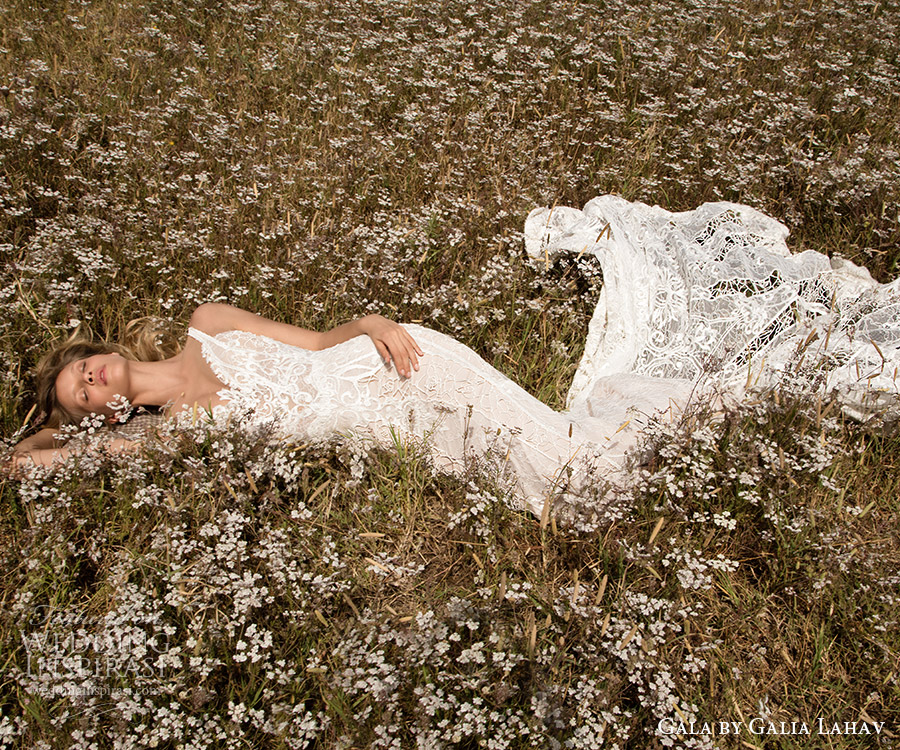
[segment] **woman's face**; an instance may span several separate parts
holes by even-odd
[[[71,413],[83,416],[93,413],[110,416],[116,412],[109,404],[128,397],[129,393],[128,361],[117,353],[104,353],[79,359],[65,366],[56,379],[56,391],[57,399],[62,407]]]

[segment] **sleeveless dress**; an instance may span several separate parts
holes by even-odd
[[[443,334],[415,325],[405,326],[423,350],[419,370],[406,380],[384,365],[369,337],[361,336],[322,351],[307,351],[247,332],[231,331],[212,336],[189,329],[218,378],[227,386],[221,395],[226,404],[274,427],[276,436],[299,441],[322,441],[340,433],[388,447],[401,440],[419,439],[438,469],[460,474],[470,459],[488,456],[531,511],[541,515],[548,498],[561,493],[585,494],[594,483],[622,481],[626,458],[650,416],[675,416],[690,398],[724,390],[739,395],[748,384],[770,382],[807,358],[806,376],[840,392],[845,409],[859,417],[896,404],[900,372],[900,285],[878,285],[864,269],[811,252],[792,256],[785,245],[786,227],[753,209],[730,203],[707,204],[694,211],[677,214],[608,196],[592,200],[582,212],[571,208],[537,209],[529,215],[525,228],[526,251],[538,258],[561,252],[590,253],[601,259],[604,287],[590,326],[585,352],[570,390],[567,412],[555,412],[493,368],[466,346]]]
[[[200,342],[204,358],[227,388],[219,393],[228,409],[221,413],[249,413],[255,422],[273,425],[276,438],[315,442],[342,434],[390,448],[396,441],[417,440],[427,449],[437,469],[461,475],[470,459],[489,459],[529,509],[540,516],[550,493],[566,491],[584,492],[584,483],[600,476],[611,482],[621,469],[627,452],[634,444],[641,417],[674,406],[673,396],[686,400],[691,383],[671,380],[666,389],[653,388],[653,378],[627,377],[605,386],[603,409],[557,413],[488,364],[470,349],[447,335],[416,325],[405,326],[424,352],[412,377],[402,380],[394,369],[386,366],[368,336],[360,336],[324,350],[311,351],[248,332],[234,330],[211,336],[191,327],[187,334]]]

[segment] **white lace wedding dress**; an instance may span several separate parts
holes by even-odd
[[[598,461],[605,475],[611,476],[623,466],[624,454],[633,445],[634,429],[619,429],[627,419],[625,412],[631,401],[610,390],[608,407],[593,415],[555,412],[482,360],[472,350],[448,336],[417,325],[405,326],[423,350],[419,370],[406,380],[385,365],[368,336],[360,336],[322,351],[309,351],[241,330],[211,336],[192,328],[188,334],[200,342],[204,356],[227,389],[221,393],[230,411],[249,412],[255,421],[276,425],[276,436],[314,442],[342,433],[390,447],[395,440],[422,439],[438,469],[458,474],[464,470],[467,458],[491,457],[518,496],[536,513],[540,515],[549,492],[566,487],[569,466],[577,483],[590,469],[585,460]],[[666,394],[653,407],[665,408],[669,400]]]
[[[201,342],[204,356],[226,388],[221,395],[231,408],[249,412],[256,421],[271,423],[284,438],[315,441],[343,433],[389,447],[395,440],[422,439],[439,469],[459,473],[469,457],[491,456],[528,508],[541,515],[548,497],[561,493],[583,494],[599,481],[615,483],[647,417],[664,412],[674,413],[693,395],[711,391],[711,383],[738,393],[750,381],[772,378],[794,363],[804,343],[809,361],[825,361],[814,370],[842,392],[846,407],[860,416],[897,394],[900,362],[900,286],[878,285],[864,269],[811,252],[791,256],[783,242],[788,231],[779,223],[745,206],[721,203],[678,214],[608,196],[591,201],[583,211],[565,208],[535,210],[526,220],[526,250],[538,258],[563,251],[594,254],[603,262],[604,288],[590,327],[586,350],[571,389],[566,413],[552,411],[456,340],[420,326],[406,326],[424,352],[419,371],[405,381],[384,365],[369,338],[362,336],[322,351],[307,351],[247,332],[231,331],[213,337],[191,328],[189,335]]]

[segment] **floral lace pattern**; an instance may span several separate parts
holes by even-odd
[[[419,371],[402,380],[393,369],[385,366],[369,338],[363,335],[322,351],[308,351],[244,331],[231,331],[212,336],[190,328],[189,335],[201,342],[204,357],[227,388],[219,394],[230,407],[250,411],[258,422],[272,423],[283,438],[313,441],[342,433],[374,441],[389,448],[396,439],[422,439],[439,469],[460,473],[470,457],[492,456],[515,491],[539,514],[549,491],[560,484],[565,467],[580,466],[572,482],[586,476],[587,463],[600,462],[608,475],[618,470],[634,441],[635,428],[621,429],[636,401],[609,386],[607,407],[570,415],[553,411],[452,338],[419,326],[406,326],[423,350]],[[649,394],[639,395],[640,386],[631,392],[648,409],[667,405],[671,387],[656,393],[658,405]]]
[[[725,387],[736,391],[749,381],[767,380],[797,361],[802,350],[818,362],[830,385],[841,392],[846,411],[862,417],[900,392],[900,280],[882,286],[862,267],[812,251],[792,255],[785,244],[787,227],[750,207],[726,202],[705,204],[693,211],[677,213],[604,195],[589,202],[582,211],[570,208],[537,209],[528,216],[525,229],[526,249],[535,258],[561,252],[592,253],[601,260],[605,284],[589,330],[585,352],[569,394],[570,407],[589,396],[594,379],[632,373],[695,381],[708,374]]]

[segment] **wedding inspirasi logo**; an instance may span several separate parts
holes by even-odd
[[[133,693],[154,694],[159,692],[158,685],[170,653],[170,634],[166,627],[146,623],[117,626],[75,612],[37,608],[30,619],[31,628],[21,636],[26,656],[26,673],[32,680],[34,689],[48,696],[67,696],[110,695],[126,691]]]
[[[660,720],[656,726],[659,734],[678,736],[703,735],[739,735],[743,729],[753,735],[867,735],[880,736],[884,730],[885,722],[857,720],[853,721],[835,721],[821,717],[808,721],[777,722],[767,718],[756,717],[746,721],[712,721],[694,722],[676,721],[665,718]]]

